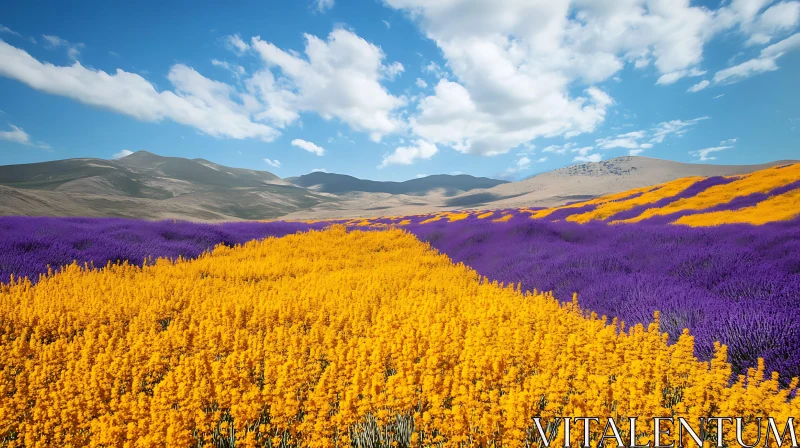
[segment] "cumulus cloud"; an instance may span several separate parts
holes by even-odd
[[[538,137],[572,136],[594,131],[603,120],[614,99],[593,84],[610,79],[629,62],[642,66],[651,61],[662,75],[670,74],[662,82],[698,74],[711,13],[706,8],[690,6],[688,0],[670,1],[666,0],[603,2],[555,0],[551,1],[506,1],[501,6],[492,0],[456,0],[445,2],[430,2],[422,0],[384,0],[388,5],[407,12],[418,21],[424,31],[440,48],[453,78],[445,77],[437,64],[431,63],[425,69],[440,76],[433,94],[423,98],[410,121],[412,131],[426,140],[451,147],[460,152],[488,155],[501,154]],[[571,87],[577,83],[589,86],[581,94],[573,95]]]
[[[241,76],[246,75],[246,71],[244,67],[240,65],[228,63],[227,61],[221,61],[213,58],[211,62],[213,66],[222,68],[228,71],[238,80]]]
[[[30,135],[26,133],[23,129],[9,123],[10,131],[0,131],[0,140],[3,140],[26,145],[30,145],[31,143]]]
[[[385,155],[382,162],[377,168],[383,168],[392,164],[408,165],[413,164],[416,160],[425,159],[429,159],[438,152],[437,145],[418,139],[411,146],[397,147],[392,153]]]
[[[114,159],[119,159],[130,155],[134,152],[126,149],[124,149],[120,151],[113,154],[112,157]]]
[[[428,86],[427,82],[420,78],[417,78],[415,83],[417,87],[423,88],[423,89],[428,87]]]
[[[227,48],[235,53],[240,54],[244,53],[250,49],[249,45],[242,39],[238,33],[233,35],[225,36],[222,40]]]
[[[281,164],[277,159],[273,160],[267,158],[262,159],[269,165],[276,168],[280,168],[281,166]]]
[[[328,172],[327,169],[323,168],[315,168],[311,170],[312,174],[314,172],[321,172],[326,173]]]
[[[389,93],[380,82],[389,65],[382,64],[385,56],[382,50],[348,30],[335,29],[325,42],[315,36],[306,34],[305,58],[294,52],[287,52],[257,37],[252,38],[252,45],[269,68],[279,69],[283,76],[279,82],[273,81],[284,94],[285,101],[290,109],[298,111],[314,111],[327,120],[336,118],[346,123],[354,129],[368,133],[373,141],[379,141],[384,135],[396,132],[404,128],[404,123],[397,115],[397,109],[405,105],[405,100]]]
[[[170,70],[167,77],[174,87],[174,91],[165,90],[159,91],[149,82],[139,75],[118,69],[114,74],[82,66],[78,61],[69,66],[61,66],[40,62],[25,51],[0,41],[0,57],[4,62],[0,67],[0,75],[15,79],[41,91],[70,98],[88,105],[104,108],[147,122],[156,122],[167,119],[189,126],[214,137],[224,137],[237,139],[256,138],[265,141],[273,141],[280,133],[270,126],[253,120],[254,110],[249,109],[255,104],[247,104],[245,99],[230,85],[206,78],[191,68],[181,64],[174,65]]]
[[[310,142],[300,139],[295,139],[291,141],[291,146],[298,147],[314,154],[318,156],[322,156],[325,150],[321,147],[314,144],[314,143]]]
[[[399,75],[404,72],[404,66],[399,62],[395,62],[383,67],[383,71],[384,77],[390,80],[394,79]]]
[[[21,128],[10,123],[9,122],[10,131],[0,131],[0,140],[3,140],[29,146],[33,146],[48,150],[52,147],[48,144],[43,142],[36,142],[32,140],[30,135]]]

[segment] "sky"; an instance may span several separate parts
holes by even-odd
[[[52,1],[28,0],[7,8],[0,17],[0,164],[28,163],[78,157],[117,158],[141,149],[167,156],[207,159],[228,166],[266,170],[284,178],[321,170],[377,180],[402,180],[433,174],[467,174],[515,180],[571,164],[637,155],[694,163],[753,164],[800,157],[797,126],[800,122],[800,1],[734,0],[295,0],[159,2]]]

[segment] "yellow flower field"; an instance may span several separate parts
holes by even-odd
[[[346,231],[341,227],[248,243],[234,248],[221,247],[192,261],[161,261],[143,268],[127,265],[87,271],[75,265],[34,285],[26,281],[0,287],[0,446],[143,446],[528,446],[537,439],[533,416],[549,421],[558,416],[638,417],[683,416],[695,423],[700,416],[746,416],[745,440],[755,440],[754,416],[772,416],[783,426],[789,416],[800,416],[800,401],[778,386],[777,378],[757,369],[729,385],[730,369],[723,346],[710,363],[695,360],[692,337],[686,333],[670,346],[658,326],[626,328],[583,313],[575,303],[560,305],[552,296],[488,282],[463,265],[457,265],[408,234],[396,229],[379,232]],[[572,443],[579,443],[583,429],[579,424],[572,427]],[[651,439],[652,428],[643,426],[640,441]],[[591,429],[595,441],[604,427],[600,423]]]

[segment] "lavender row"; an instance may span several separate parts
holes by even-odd
[[[520,283],[527,289],[552,290],[559,300],[568,301],[576,291],[582,306],[601,315],[619,318],[629,324],[652,322],[653,311],[660,310],[662,328],[673,338],[688,327],[696,338],[696,353],[702,360],[711,358],[714,340],[728,344],[731,362],[739,372],[754,365],[763,356],[769,369],[778,371],[785,377],[800,375],[800,219],[761,226],[732,225],[709,228],[639,224],[610,226],[598,221],[582,224],[528,219],[521,216],[504,223],[493,223],[471,218],[459,222],[410,225],[407,229],[457,262],[463,262],[490,279],[510,283]]]
[[[127,261],[140,265],[147,259],[161,257],[178,258],[194,258],[218,244],[223,244],[231,246],[252,240],[272,236],[278,237],[304,230],[324,228],[328,223],[309,224],[293,222],[236,222],[220,224],[207,224],[178,221],[164,221],[156,222],[121,219],[0,217],[0,282],[8,282],[12,274],[16,277],[27,277],[34,281],[50,267],[56,270],[75,261],[103,266],[109,262]]]

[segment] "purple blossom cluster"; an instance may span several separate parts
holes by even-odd
[[[711,359],[714,340],[728,344],[730,361],[739,372],[756,364],[759,357],[764,357],[768,369],[777,371],[787,378],[800,375],[800,219],[758,226],[730,225],[708,228],[640,224],[608,225],[601,222],[582,224],[560,221],[534,220],[519,215],[506,223],[494,223],[473,218],[451,223],[433,223],[405,228],[457,262],[463,262],[490,279],[508,283],[521,283],[524,289],[552,291],[559,300],[569,301],[575,291],[583,308],[611,318],[617,317],[628,325],[651,322],[655,310],[660,311],[662,329],[673,339],[688,327],[696,339],[696,355],[702,359]]]
[[[12,274],[16,277],[26,277],[35,281],[50,268],[56,270],[75,261],[101,267],[110,262],[128,261],[140,265],[147,259],[162,257],[175,258],[180,257],[193,258],[219,244],[232,246],[256,239],[272,236],[278,237],[299,231],[325,228],[329,223],[308,224],[296,222],[232,222],[220,224],[207,224],[178,221],[162,221],[158,222],[107,218],[58,218],[0,217],[0,282],[8,282]]]

